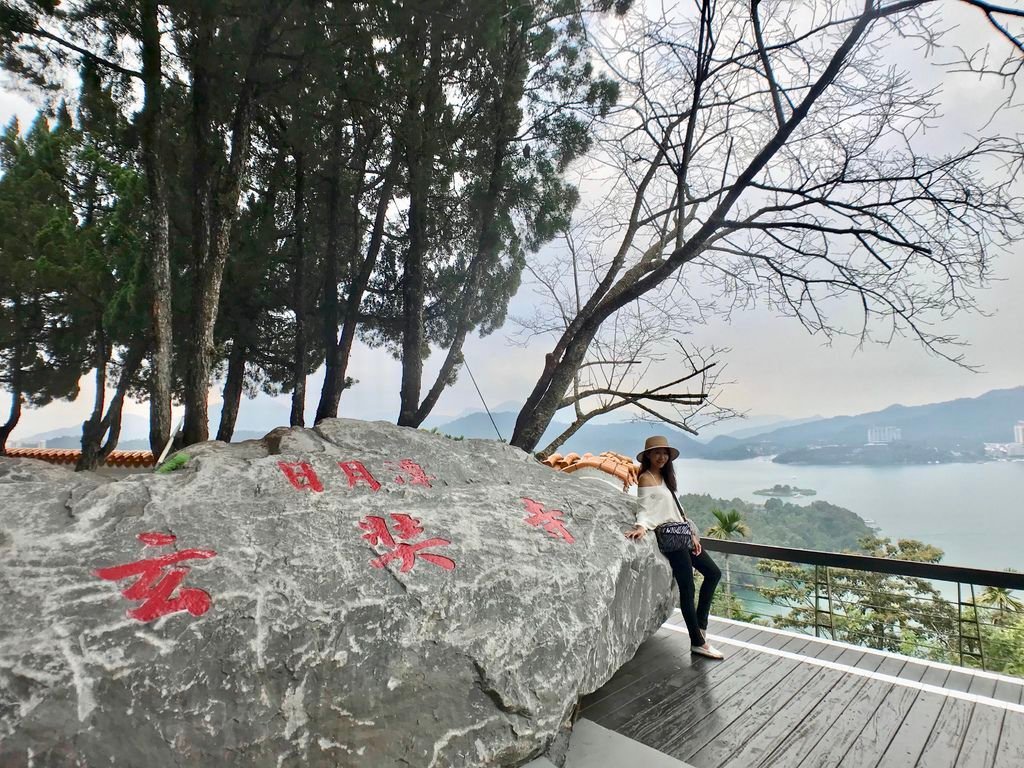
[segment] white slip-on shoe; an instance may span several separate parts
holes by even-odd
[[[705,644],[705,646],[691,646],[691,653],[715,660],[724,660],[724,655],[719,651],[709,644]]]

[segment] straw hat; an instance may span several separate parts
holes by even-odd
[[[636,455],[637,461],[641,461],[644,453],[651,450],[659,448],[668,448],[670,460],[675,460],[679,455],[679,451],[675,448],[670,446],[666,437],[659,435],[648,437],[643,450]]]

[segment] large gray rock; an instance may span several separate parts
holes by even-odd
[[[381,423],[332,419],[313,429],[277,429],[260,442],[193,446],[187,466],[169,475],[140,474],[117,481],[22,460],[0,459],[0,766],[22,766],[369,766],[514,766],[540,755],[564,728],[579,697],[599,687],[665,619],[671,607],[671,574],[650,543],[627,543],[622,534],[632,519],[631,498],[610,488],[556,473],[515,449],[489,441],[461,441]]]

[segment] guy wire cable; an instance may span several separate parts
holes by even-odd
[[[492,424],[497,434],[500,441],[504,443],[505,441],[500,432],[493,418],[480,389],[472,373],[465,356],[463,356],[463,362],[474,386]]]

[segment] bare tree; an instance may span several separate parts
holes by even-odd
[[[559,403],[557,410],[573,408],[573,420],[552,442],[536,453],[541,459],[549,456],[591,419],[624,409],[636,420],[667,423],[695,435],[698,429],[739,414],[716,404],[722,369],[719,358],[726,350],[688,346],[679,339],[698,318],[663,290],[624,306],[605,322],[591,343],[586,357],[573,377],[571,388]],[[550,332],[563,332],[579,311],[582,289],[601,270],[601,224],[608,207],[600,206],[586,225],[579,224],[564,236],[565,252],[543,263],[534,263],[527,266],[541,299],[533,316],[513,318],[519,328],[518,341],[524,345]]]
[[[939,117],[935,94],[918,86],[885,56],[901,43],[937,51],[943,42],[937,2],[927,0],[837,0],[807,5],[756,0],[697,0],[691,16],[650,20],[636,17],[594,32],[603,63],[623,84],[621,107],[606,123],[598,162],[608,173],[602,184],[624,215],[605,225],[616,237],[594,260],[599,266],[561,330],[551,329],[557,340],[517,421],[511,444],[531,451],[571,388],[604,324],[625,306],[669,288],[727,310],[757,300],[796,319],[812,332],[886,342],[896,335],[910,335],[934,353],[963,365],[957,339],[940,326],[953,313],[976,308],[973,294],[989,277],[991,259],[1021,233],[1024,209],[1012,186],[1024,155],[1020,139],[996,134],[978,136],[954,153],[929,154],[921,132]],[[981,28],[996,30],[1006,64],[985,63],[985,70],[1013,78],[1023,39],[1010,28],[1024,12],[963,0],[982,11]],[[952,67],[980,69],[980,61],[963,54]]]

